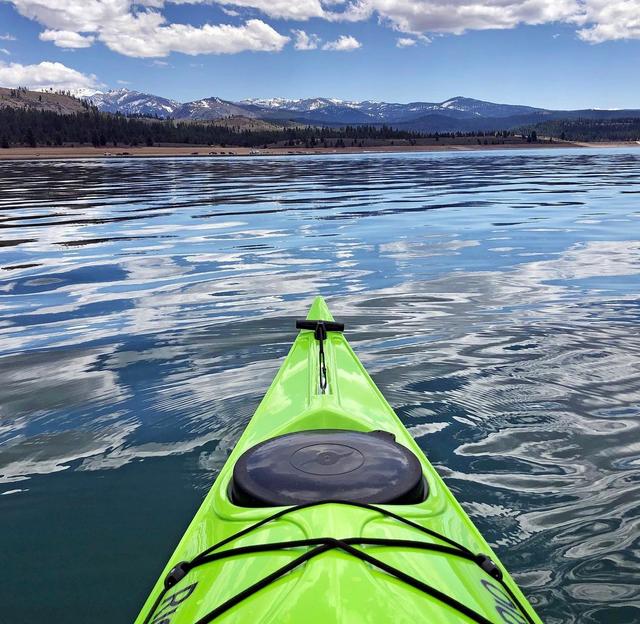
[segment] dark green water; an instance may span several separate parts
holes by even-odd
[[[326,296],[335,316],[347,323],[349,340],[396,411],[509,568],[546,623],[640,623],[640,268],[640,151],[603,149],[409,155],[232,159],[187,159],[0,163],[0,564],[0,623],[130,623],[262,396],[294,337],[293,319],[303,314],[316,293]]]

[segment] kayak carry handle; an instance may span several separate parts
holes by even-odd
[[[319,342],[319,381],[320,393],[325,395],[327,388],[327,375],[324,348],[324,342],[327,338],[327,332],[331,331],[344,332],[344,324],[332,321],[316,320],[304,320],[296,320],[296,329],[313,330],[315,339]]]
[[[340,323],[332,321],[327,321],[309,320],[303,319],[305,320],[296,320],[296,329],[301,329],[317,331],[322,325],[326,331],[332,331],[343,332],[345,327],[344,323]]]

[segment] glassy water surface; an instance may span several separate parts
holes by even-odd
[[[293,319],[304,314],[314,295],[325,295],[336,317],[346,322],[349,340],[398,414],[511,571],[546,623],[631,623],[640,621],[640,334],[640,151],[602,149],[468,153],[235,159],[178,159],[0,163],[0,549],[4,572],[0,590],[0,622],[122,623],[131,621],[270,382],[295,335]]]

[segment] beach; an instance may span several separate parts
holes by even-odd
[[[475,151],[493,151],[518,149],[589,148],[640,148],[640,144],[636,141],[626,142],[603,142],[593,143],[556,141],[552,143],[545,142],[529,143],[515,143],[488,145],[464,144],[420,145],[385,145],[365,147],[324,148],[284,147],[272,147],[260,149],[246,147],[170,146],[98,148],[91,146],[65,147],[15,147],[0,149],[0,160],[20,159],[25,160],[50,159],[148,157],[262,156],[269,155],[319,155],[342,154],[422,152]]]

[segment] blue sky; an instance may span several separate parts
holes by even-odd
[[[233,0],[143,0],[137,4],[126,0],[0,0],[0,85],[65,88],[131,88],[185,101],[216,95],[231,101],[249,97],[328,97],[398,101],[441,101],[456,95],[553,108],[640,108],[640,0]]]

